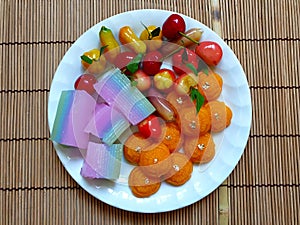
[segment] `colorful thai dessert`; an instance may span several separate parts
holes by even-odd
[[[113,179],[118,179],[120,174],[121,162],[123,147],[121,144],[114,144],[109,146],[105,144],[101,144],[89,142],[86,154],[83,165],[81,171],[81,176],[88,178],[104,178],[112,180]]]
[[[223,53],[220,44],[209,40],[201,40],[203,31],[199,28],[186,29],[186,25],[183,17],[177,14],[172,14],[159,25],[148,25],[137,23],[143,30],[138,36],[136,27],[124,26],[115,30],[102,26],[97,37],[100,45],[82,53],[80,57],[83,71],[74,83],[74,90],[62,90],[50,139],[59,144],[79,149],[82,154],[83,163],[80,174],[87,179],[101,179],[118,180],[122,168],[121,164],[126,163],[128,178],[128,189],[137,197],[148,197],[158,192],[163,182],[171,187],[185,185],[193,175],[193,166],[211,162],[215,158],[218,146],[214,140],[214,136],[223,131],[229,126],[234,115],[229,106],[221,100],[224,76],[215,69],[222,59]]]

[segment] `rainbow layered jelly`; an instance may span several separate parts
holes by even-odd
[[[62,91],[59,101],[55,119],[50,139],[55,142],[64,145],[75,147],[82,149],[86,149],[88,144],[89,138],[89,134],[83,131],[86,126],[94,115],[95,108],[96,104],[95,100],[85,91],[73,90],[68,90],[66,91]]]
[[[100,96],[111,106],[119,110],[131,124],[136,125],[147,117],[155,111],[155,109],[151,103],[147,99],[137,88],[131,85],[131,81],[118,69],[116,69],[111,72],[106,74],[94,85],[95,89]]]
[[[85,128],[84,131],[93,135],[101,139],[104,143],[108,145],[112,145],[118,138],[130,125],[126,118],[115,108],[111,106],[101,103],[103,104],[97,104],[96,107],[95,112],[95,116],[91,118],[90,122],[88,124]]]
[[[121,162],[122,155],[123,149],[123,144],[114,144],[109,146],[105,144],[101,144],[97,143],[89,142],[85,159],[82,167],[80,172],[83,177],[97,179],[97,178],[114,179],[118,179],[120,174]]]

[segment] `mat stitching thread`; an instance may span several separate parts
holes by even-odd
[[[29,45],[46,44],[72,44],[76,41],[40,41],[26,42],[20,41],[22,42],[2,42],[1,41],[0,46],[3,45]]]
[[[283,138],[287,137],[291,138],[300,137],[300,134],[250,134],[249,137],[252,138],[267,138],[276,137]]]
[[[55,186],[53,187],[22,187],[4,188],[0,188],[0,191],[17,191],[36,190],[81,190],[81,188],[77,186],[55,187]],[[230,188],[260,188],[264,187],[269,188],[278,187],[276,188],[283,187],[300,187],[300,184],[256,184],[252,185],[248,184],[239,184],[231,185],[233,184],[223,185],[223,184],[219,186],[226,186]]]
[[[28,137],[24,138],[20,137],[22,138],[0,138],[0,142],[6,142],[21,141],[40,141],[49,140],[49,137]]]
[[[300,38],[296,38],[285,37],[281,38],[225,38],[222,40],[227,41],[246,41],[250,42],[257,41],[300,41]],[[31,41],[26,42],[20,41],[22,42],[1,42],[0,45],[28,45],[47,44],[72,44],[76,41],[70,41],[72,40],[66,41],[60,40],[62,41],[35,41],[29,42]]]
[[[252,184],[254,185],[248,184],[228,184],[227,187],[232,188],[248,188],[255,187],[253,188],[260,187],[258,188],[263,187],[300,187],[300,184]]]
[[[300,137],[300,134],[250,134],[249,137],[252,138],[271,138],[273,137],[278,138],[276,137],[283,138],[296,138]],[[22,138],[23,137],[19,138],[0,138],[0,142],[5,142],[22,141],[40,141],[49,140],[49,137],[28,137]]]
[[[25,90],[21,89],[23,90],[18,90],[14,89],[16,90],[0,90],[1,95],[3,93],[26,93],[41,92],[48,92],[51,90],[47,89],[37,89]]]
[[[246,41],[250,42],[259,41],[300,41],[300,38],[292,38],[288,37],[284,37],[282,38],[225,38],[222,40],[227,41]]]
[[[250,86],[250,89],[299,89],[300,87],[300,86]]]
[[[249,86],[250,89],[284,89],[289,90],[296,89],[300,89],[300,86]],[[39,89],[23,90],[25,89],[18,90],[14,89],[16,90],[0,90],[0,94],[5,93],[24,93],[41,92],[50,92],[50,89]]]
[[[76,189],[80,189],[80,187],[76,187],[76,186],[73,187],[69,186],[65,186],[67,187],[21,187],[5,188],[0,188],[0,191],[17,191],[34,190],[65,190]]]

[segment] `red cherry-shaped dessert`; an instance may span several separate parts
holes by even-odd
[[[174,71],[179,75],[192,72],[192,70],[186,65],[191,64],[197,71],[199,61],[199,57],[196,54],[196,53],[189,49],[186,48],[181,50],[177,53],[175,53],[172,57],[172,66]]]
[[[135,81],[137,82],[136,87],[141,91],[147,91],[151,86],[151,80],[150,78],[143,70],[139,69],[132,75],[134,80]]]
[[[161,131],[162,133],[161,126],[161,125],[158,117],[152,114],[144,120],[138,124],[138,128],[140,133],[146,138],[156,138],[156,139],[161,137]]]
[[[169,40],[174,40],[180,37],[181,36],[180,32],[183,33],[185,32],[186,26],[184,19],[179,15],[177,14],[171,14],[164,23],[162,27],[162,32],[163,36],[167,38]]]
[[[200,42],[200,44],[196,47],[195,52],[207,65],[212,66],[216,66],[220,61],[223,55],[223,53],[222,49],[218,43],[211,41],[202,41],[204,42]]]
[[[95,92],[94,85],[97,81],[94,75],[90,74],[84,74],[80,76],[79,76],[75,82],[74,87],[77,90],[84,90],[91,95],[93,95]]]
[[[124,70],[129,63],[136,57],[136,53],[128,51],[124,51],[126,52],[123,52],[117,55],[117,56],[114,61],[115,66],[119,68],[120,70]],[[124,73],[128,75],[130,75],[130,73],[131,72],[127,71]],[[126,72],[129,72],[128,74]]]
[[[161,60],[163,56],[162,55],[159,51],[153,51],[148,53],[144,56],[142,64],[142,68],[145,73],[149,75],[154,75],[159,72],[160,68],[161,68],[162,62]]]

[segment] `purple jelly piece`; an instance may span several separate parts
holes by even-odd
[[[84,161],[83,165],[80,172],[82,176],[86,178],[91,178],[93,179],[104,178],[96,172],[89,164]]]

